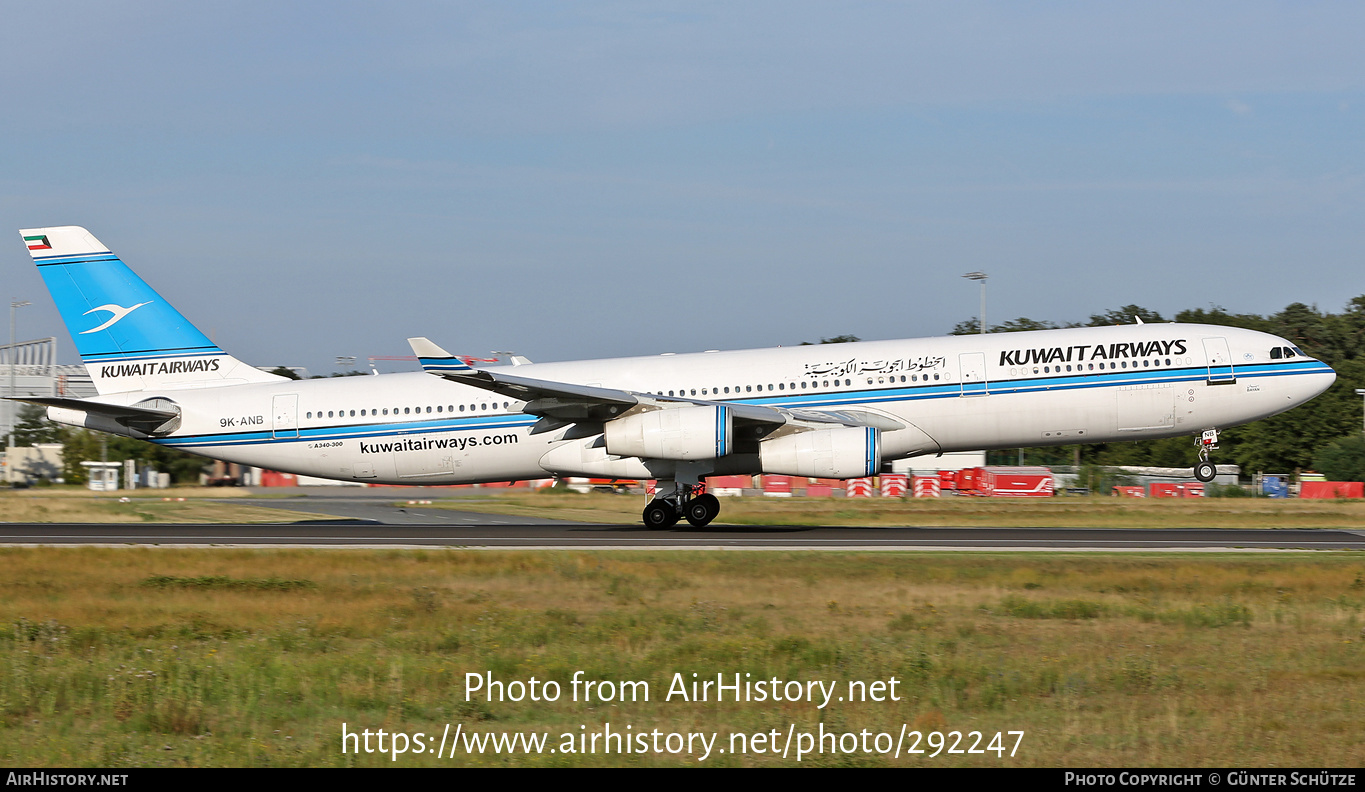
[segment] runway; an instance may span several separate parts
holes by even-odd
[[[307,497],[269,497],[231,498],[229,502],[318,514],[318,519],[276,524],[96,524],[0,523],[0,545],[93,545],[366,548],[412,547],[657,549],[1039,551],[1170,551],[1227,552],[1305,550],[1365,550],[1365,530],[1233,529],[944,528],[940,527],[738,526],[718,524],[699,530],[685,523],[660,531],[648,531],[639,525],[593,524],[452,510],[447,507],[459,501],[446,492],[413,490],[396,499],[394,492],[359,490],[331,491]],[[441,509],[420,501],[443,500]]]

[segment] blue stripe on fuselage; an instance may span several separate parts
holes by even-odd
[[[371,423],[354,425],[299,428],[297,437],[274,437],[272,429],[247,432],[177,436],[164,438],[149,438],[151,442],[179,447],[196,447],[226,445],[246,445],[266,443],[293,443],[323,440],[357,439],[389,435],[400,435],[453,431],[470,431],[490,429],[517,428],[532,425],[538,418],[522,414],[504,415],[396,423]]]

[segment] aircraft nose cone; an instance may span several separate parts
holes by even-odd
[[[1319,369],[1306,378],[1307,392],[1299,401],[1307,401],[1323,393],[1333,385],[1337,377],[1335,370],[1323,363],[1319,362]]]
[[[1326,370],[1323,374],[1322,384],[1319,393],[1326,391],[1335,381],[1337,377],[1337,373],[1329,367],[1323,366]]]

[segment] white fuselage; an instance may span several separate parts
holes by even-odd
[[[884,460],[927,453],[1170,437],[1246,423],[1287,410],[1323,392],[1336,377],[1328,366],[1300,354],[1284,357],[1291,343],[1267,334],[1223,326],[1149,324],[553,363],[517,366],[516,376],[712,402],[753,404],[798,410],[857,411],[891,418],[907,429],[882,433]],[[282,471],[350,481],[403,484],[471,483],[543,478],[555,473],[630,475],[631,465],[603,462],[590,437],[565,439],[565,429],[531,434],[536,417],[521,412],[521,402],[425,373],[402,374],[261,383],[106,395],[97,401],[128,404],[160,396],[180,406],[182,423],[174,433],[152,441],[210,457]],[[733,473],[753,466],[754,455],[701,471]],[[564,462],[568,443],[582,445],[582,464]],[[552,467],[541,463],[550,451],[557,451]]]

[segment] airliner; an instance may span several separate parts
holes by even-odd
[[[839,479],[875,476],[894,460],[959,451],[1195,436],[1200,450],[1193,476],[1209,482],[1216,471],[1208,456],[1223,429],[1280,413],[1312,399],[1333,384],[1335,371],[1281,337],[1232,327],[1158,323],[610,359],[476,367],[425,338],[408,339],[423,371],[298,381],[256,369],[225,353],[84,228],[69,226],[20,231],[98,392],[96,398],[32,398],[55,422],[123,435],[229,462],[352,482],[404,485],[479,483],[571,476],[658,480],[656,494],[641,514],[649,528],[668,528],[683,519],[700,528],[718,517],[721,503],[703,484],[708,476],[761,473]]]

